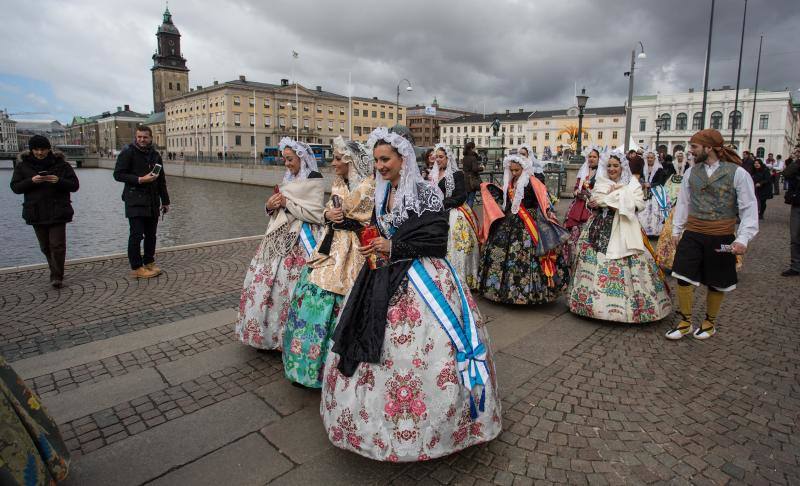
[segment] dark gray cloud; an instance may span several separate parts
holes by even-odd
[[[441,104],[474,110],[539,109],[562,107],[573,102],[574,86],[587,88],[592,106],[623,104],[627,91],[627,72],[631,50],[641,39],[648,55],[637,67],[637,94],[677,92],[701,87],[711,0],[619,0],[453,1],[407,0],[403,2],[260,0],[224,1],[173,1],[170,7],[183,38],[183,49],[189,65],[192,85],[232,79],[241,74],[258,81],[275,82],[291,73],[291,50],[298,50],[297,77],[301,83],[346,94],[348,74],[352,73],[355,95],[394,99],[397,81],[407,77],[414,83],[414,93],[402,92],[402,103],[429,103],[435,95]],[[10,12],[5,33],[15,40],[15,49],[0,51],[0,73],[49,82],[58,101],[80,114],[95,113],[127,102],[142,112],[152,107],[149,69],[163,3],[145,0],[132,4],[120,1],[30,2],[0,0],[2,12]],[[796,0],[750,0],[741,86],[753,86],[759,33],[766,33],[760,85],[768,89],[800,88],[800,50],[795,41],[800,15]],[[711,66],[711,87],[735,83],[743,0],[717,0]]]

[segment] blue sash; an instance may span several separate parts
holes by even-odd
[[[467,299],[457,274],[448,261],[443,259],[450,269],[457,285],[461,301],[463,325],[459,320],[443,294],[419,260],[415,260],[408,272],[409,280],[420,295],[436,318],[456,349],[456,358],[460,380],[470,393],[470,411],[473,421],[478,415],[478,410],[484,412],[485,396],[485,385],[489,379],[489,372],[486,363],[486,348],[479,338],[473,315],[469,307]],[[477,408],[473,392],[477,387],[480,393],[480,399]]]
[[[305,251],[307,259],[311,257],[317,245],[317,243],[312,230],[310,224],[306,222],[304,222],[301,227],[299,238],[302,246]]]
[[[651,193],[655,199],[659,209],[662,213],[664,221],[669,215],[671,208],[667,193],[663,186],[657,186],[652,189]]]

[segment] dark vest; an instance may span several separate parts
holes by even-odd
[[[689,215],[701,220],[713,221],[735,219],[738,214],[737,200],[734,179],[735,173],[738,166],[736,164],[720,160],[718,169],[709,177],[703,164],[697,164],[692,168],[689,179]]]

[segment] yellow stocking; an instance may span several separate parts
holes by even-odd
[[[687,334],[691,328],[691,322],[693,303],[694,287],[690,285],[678,285],[678,292],[679,315],[681,316],[681,320],[678,325],[678,329],[685,330]]]
[[[716,321],[724,296],[724,292],[713,290],[709,287],[707,297],[707,308],[706,321],[712,325],[710,326],[715,326]]]

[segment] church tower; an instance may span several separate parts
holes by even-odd
[[[165,101],[189,91],[189,80],[188,76],[189,70],[186,66],[186,59],[182,56],[180,46],[180,33],[173,23],[171,14],[167,6],[163,16],[163,21],[157,31],[157,51],[152,57],[154,63],[152,69],[152,82],[154,109],[156,113],[165,111]]]

